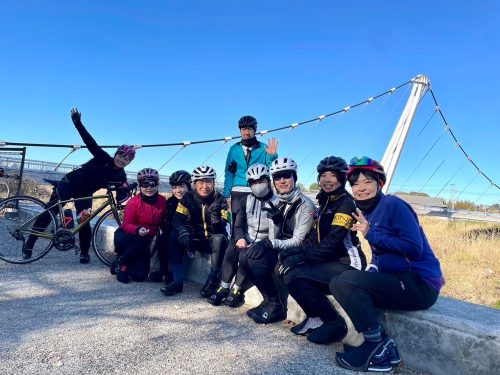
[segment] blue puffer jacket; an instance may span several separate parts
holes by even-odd
[[[231,190],[234,186],[248,186],[247,184],[246,173],[249,166],[258,163],[263,164],[269,167],[274,160],[278,158],[277,153],[273,155],[268,154],[265,149],[266,145],[262,142],[258,142],[252,147],[250,159],[248,163],[245,158],[245,154],[241,142],[239,142],[231,146],[227,156],[225,168],[225,175],[223,197],[230,198]]]
[[[394,273],[405,271],[415,272],[429,285],[439,291],[444,283],[439,261],[435,256],[425,235],[420,225],[416,214],[409,204],[394,196],[384,194],[373,211],[365,215],[370,225],[366,238],[370,245],[373,253],[372,264],[376,265],[379,272]]]

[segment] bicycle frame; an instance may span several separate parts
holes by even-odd
[[[68,203],[72,203],[78,201],[90,199],[94,200],[99,199],[107,199],[97,209],[93,210],[89,217],[83,222],[74,227],[71,231],[74,234],[78,233],[82,227],[102,212],[103,212],[109,205],[117,222],[121,221],[118,215],[118,210],[121,203],[116,203],[111,191],[109,191],[105,194],[97,195],[85,197],[68,199],[69,200],[62,200],[58,199],[56,203],[48,207],[42,212],[36,215],[26,222],[25,222],[23,226],[33,222],[42,215],[51,210],[57,206],[59,211],[57,216],[59,220],[56,220],[57,229],[64,227],[64,213],[63,206]],[[51,233],[41,232],[30,230],[28,234],[36,235],[37,237],[51,240],[55,236]]]

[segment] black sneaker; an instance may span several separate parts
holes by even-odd
[[[247,314],[255,323],[262,324],[267,324],[276,322],[284,320],[286,317],[286,312],[283,306],[279,300],[277,301],[271,301],[261,306],[260,308],[248,310]]]
[[[90,262],[90,258],[88,253],[81,253],[80,256],[80,263],[83,264],[88,264]]]
[[[397,350],[397,345],[393,339],[388,339],[387,343],[385,346],[387,350],[388,359],[390,363],[393,367],[397,367],[400,364],[401,360],[398,349]],[[346,353],[347,353],[358,348],[358,347],[353,346],[346,344],[343,345],[344,351]]]
[[[28,249],[24,248],[22,250],[22,258],[25,260],[30,259],[32,256],[32,249]]]
[[[208,303],[209,303],[215,306],[219,306],[224,299],[228,296],[229,292],[229,288],[223,288],[222,286],[217,289],[218,290],[207,299]]]
[[[219,284],[218,280],[215,278],[209,277],[203,286],[200,291],[200,295],[204,298],[207,298],[214,294]]]
[[[167,296],[171,296],[174,295],[183,291],[183,285],[182,283],[178,283],[172,282],[159,289],[163,295]]]
[[[242,290],[238,289],[232,288],[228,295],[227,296],[224,302],[224,304],[230,307],[235,308],[241,306],[244,302],[244,294],[240,291]]]
[[[385,339],[379,343],[366,341],[359,347],[346,353],[337,353],[335,358],[338,365],[344,368],[356,371],[364,371],[387,372],[393,369],[389,359],[387,346],[389,339]]]
[[[165,276],[164,272],[163,272],[159,270],[155,270],[157,271],[153,271],[148,274],[147,280],[151,282],[160,282],[164,281],[164,276]]]
[[[126,265],[121,265],[116,268],[116,275],[117,281],[121,282],[122,283],[128,283],[129,281],[129,276],[128,271]]]
[[[347,332],[347,327],[343,319],[337,319],[337,320],[325,322],[307,336],[307,340],[314,343],[319,344],[327,345],[335,342],[339,342],[346,336]]]
[[[318,317],[312,318],[306,317],[306,319],[300,323],[290,328],[290,331],[295,334],[304,336],[312,332],[323,324],[323,321]]]
[[[118,264],[116,258],[110,262],[110,274],[112,275],[116,275],[117,271]]]

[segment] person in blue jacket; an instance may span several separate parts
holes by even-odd
[[[254,164],[262,164],[269,168],[272,162],[278,158],[277,150],[278,144],[276,138],[270,138],[268,142],[268,146],[256,139],[257,121],[253,116],[246,115],[240,118],[238,124],[241,135],[241,141],[231,146],[227,156],[225,168],[225,175],[223,195],[227,200],[231,210],[232,218],[232,223],[235,223],[237,213],[240,208],[240,203],[251,191],[247,181],[246,174],[249,167]]]
[[[430,308],[436,301],[444,281],[440,265],[419,223],[418,217],[410,205],[397,197],[383,194],[381,190],[386,180],[384,169],[378,162],[367,157],[352,158],[347,174],[357,208],[353,215],[357,222],[351,229],[362,233],[372,249],[372,260],[366,271],[349,270],[333,278],[330,283],[331,292],[351,319],[357,331],[362,332],[365,340],[361,346],[336,354],[336,361],[342,367],[357,371],[389,371],[400,362],[395,342],[385,335],[378,321],[375,308],[407,310],[418,310]]]

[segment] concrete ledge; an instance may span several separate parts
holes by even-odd
[[[411,312],[397,311],[381,311],[379,318],[384,327],[397,342],[402,359],[409,367],[427,372],[431,374],[479,374],[490,375],[498,372],[500,368],[500,310],[490,308],[444,297],[440,297],[435,305],[428,310]],[[204,255],[189,263],[186,276],[189,280],[200,283],[205,282],[210,266],[209,256]],[[330,295],[330,300],[347,322],[349,333],[343,341],[355,346],[361,344],[363,339],[360,333],[356,332],[350,320],[337,302]],[[305,314],[293,299],[289,296],[287,318],[296,323],[300,322],[305,318]],[[254,286],[245,293],[246,304],[256,307],[262,300],[262,296]]]

